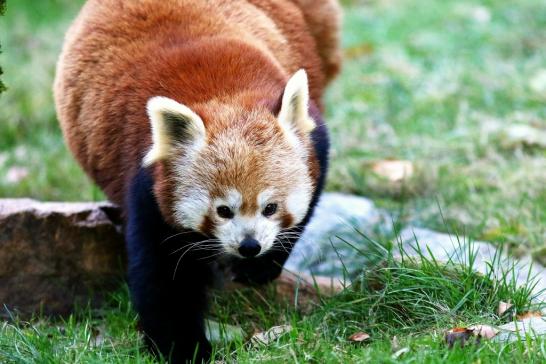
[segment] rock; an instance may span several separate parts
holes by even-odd
[[[375,245],[369,243],[375,235],[390,237],[400,241],[403,249],[409,256],[428,255],[431,251],[435,259],[447,261],[450,257],[457,262],[464,263],[468,253],[469,243],[468,239],[417,227],[407,226],[398,234],[394,234],[391,220],[386,213],[376,208],[372,202],[366,198],[335,193],[324,193],[321,198],[314,216],[284,267],[290,270],[308,274],[341,277],[351,276],[361,271],[377,252],[369,250]],[[509,272],[513,269],[518,285],[525,285],[529,276],[534,278],[536,283],[534,287],[535,301],[546,302],[546,268],[532,260],[529,255],[515,259],[498,250],[494,245],[484,242],[471,242],[471,248],[476,252],[475,270],[483,273],[487,271],[489,261],[498,260],[496,275],[501,276],[503,271]]]
[[[318,304],[321,298],[331,296],[343,290],[344,286],[340,279],[334,277],[316,276],[311,276],[306,274],[290,272],[284,270],[278,278],[272,283],[275,289],[277,301],[295,306],[302,312],[309,312]],[[242,284],[233,281],[225,280],[216,288],[226,291],[231,291],[243,288]],[[265,294],[270,286],[263,286],[261,287],[255,287],[255,289]],[[224,277],[229,276],[229,272],[225,272]]]
[[[323,193],[313,216],[285,265],[289,271],[305,273],[311,275],[339,277],[343,276],[344,266],[349,268],[362,267],[362,257],[357,256],[354,249],[342,241],[354,242],[357,229],[364,232],[368,232],[377,229],[388,231],[392,230],[387,226],[388,216],[376,208],[370,200],[356,196],[338,193]]]
[[[341,291],[344,287],[343,283],[339,279],[330,277],[320,276],[312,276],[300,273],[290,273],[285,270],[274,282],[276,291],[279,298],[297,306],[304,312],[308,312],[317,305],[321,297],[326,297],[331,296]]]
[[[430,257],[431,253],[436,260],[443,261],[450,259],[458,263],[467,264],[469,244],[475,255],[474,270],[485,274],[489,269],[488,262],[497,262],[494,274],[500,278],[504,272],[509,272],[510,276],[514,274],[518,287],[527,284],[529,277],[536,278],[534,289],[536,301],[546,302],[546,268],[532,260],[531,256],[525,256],[515,259],[500,251],[492,244],[478,241],[470,243],[465,237],[458,237],[425,229],[410,226],[400,231],[400,237],[404,251],[410,255],[423,254]]]
[[[125,251],[120,226],[120,211],[109,203],[43,203],[27,199],[0,199],[0,305],[25,315],[40,310],[46,314],[66,314],[77,304],[100,303],[104,295],[123,280]],[[298,305],[305,306],[318,300],[317,288],[325,296],[339,291],[345,278],[359,272],[385,251],[382,245],[370,243],[375,235],[383,240],[396,238],[409,255],[428,254],[429,249],[437,260],[446,260],[450,257],[465,260],[466,239],[411,226],[405,227],[398,235],[393,232],[391,217],[365,198],[337,193],[324,193],[314,215],[285,266],[286,271],[276,283],[279,295],[294,303],[294,292],[298,289]],[[489,261],[500,257],[500,272],[514,266],[518,283],[525,284],[530,269],[537,282],[534,290],[537,301],[546,301],[546,269],[527,256],[517,260],[497,251],[493,245],[483,242],[474,242],[472,246],[477,255],[475,270],[485,272]],[[5,309],[1,314],[5,317],[11,314]],[[329,277],[339,278],[332,281]]]
[[[494,339],[495,341],[506,342],[518,341],[519,340],[525,341],[529,338],[534,339],[546,335],[546,320],[542,317],[530,317],[519,321],[514,321],[498,327],[499,333]]]
[[[109,203],[43,203],[28,199],[0,199],[0,303],[4,308],[0,314],[5,317],[15,312],[24,316],[41,310],[44,314],[64,314],[70,312],[74,305],[82,304],[86,305],[90,297],[92,303],[99,303],[108,290],[118,285],[123,278],[125,253],[123,239],[119,225],[120,221],[119,210]]]
[[[41,311],[44,315],[66,315],[77,305],[100,304],[106,294],[123,282],[125,267],[124,240],[121,231],[121,218],[119,208],[106,202],[72,203],[40,202],[29,199],[0,199],[0,308],[0,316],[5,318],[15,314],[22,318]],[[293,302],[298,290],[298,305],[305,309],[318,301],[319,295],[330,295],[342,289],[339,281],[326,277],[313,277],[284,272],[275,284],[280,299]]]

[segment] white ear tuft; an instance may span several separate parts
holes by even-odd
[[[202,119],[188,107],[169,98],[160,96],[150,98],[147,104],[148,115],[150,119],[152,132],[152,147],[143,159],[143,166],[147,167],[152,164],[169,156],[172,146],[176,144],[200,146],[204,142],[206,134]]]
[[[308,112],[309,98],[309,94],[307,74],[304,69],[299,69],[288,81],[283,94],[281,109],[278,118],[280,123],[283,127],[293,131],[299,131],[305,133],[311,132],[316,126],[314,120],[310,117]]]

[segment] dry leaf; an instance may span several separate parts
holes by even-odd
[[[528,318],[535,317],[541,318],[542,317],[542,313],[539,311],[530,311],[522,313],[516,316],[518,320],[523,320]]]
[[[450,349],[459,341],[461,347],[465,346],[471,337],[476,337],[475,343],[479,343],[482,338],[487,339],[491,339],[496,336],[499,332],[499,330],[491,326],[487,325],[475,325],[467,328],[462,327],[458,327],[447,331],[445,335],[445,340],[448,345]]]
[[[499,330],[491,326],[487,325],[475,325],[468,328],[470,330],[472,330],[474,335],[482,338],[489,339],[493,338],[494,337],[498,334]]]
[[[292,330],[291,325],[280,325],[272,327],[266,331],[257,333],[252,336],[250,340],[253,345],[267,345],[275,341],[283,335]]]
[[[400,182],[412,176],[414,172],[414,168],[411,161],[403,160],[384,160],[373,163],[372,168],[373,172],[382,177],[392,182]]]
[[[373,46],[369,43],[365,43],[350,47],[345,50],[345,57],[349,59],[353,59],[363,55],[368,55],[372,53],[373,53]]]
[[[355,333],[348,338],[350,341],[357,342],[362,342],[370,338],[370,335],[366,333],[362,332],[359,332]]]
[[[445,340],[448,345],[450,349],[458,342],[462,348],[470,338],[473,337],[473,331],[467,328],[463,328],[459,327],[447,331],[445,335]]]
[[[508,302],[500,301],[498,307],[497,312],[498,316],[503,316],[505,312],[512,308],[513,306],[512,304]]]

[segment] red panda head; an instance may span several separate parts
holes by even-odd
[[[281,232],[301,222],[307,213],[315,186],[309,155],[312,148],[310,133],[315,127],[315,123],[308,113],[308,83],[305,71],[300,70],[286,83],[279,114],[275,115],[265,107],[257,105],[250,109],[215,101],[195,106],[193,110],[169,98],[163,97],[154,97],[149,100],[147,107],[152,126],[153,145],[142,163],[147,166],[160,161],[166,171],[161,175],[159,183],[168,191],[168,202],[163,202],[155,189],[162,212],[171,215],[168,220],[183,228],[195,230],[216,239],[225,252],[246,257],[256,256],[269,250]]]

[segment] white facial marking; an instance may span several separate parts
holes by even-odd
[[[202,223],[206,214],[207,214],[210,203],[209,195],[207,190],[200,188],[193,188],[186,193],[179,201],[176,205],[175,210],[175,216],[178,222],[185,227],[197,230]]]
[[[260,255],[266,252],[273,246],[276,237],[280,230],[279,220],[263,216],[262,211],[274,196],[275,190],[271,188],[263,191],[257,196],[257,202],[259,207],[253,216],[244,216],[240,214],[238,210],[242,202],[242,196],[237,190],[230,190],[224,198],[215,201],[215,206],[225,205],[231,208],[235,215],[232,219],[225,219],[225,222],[217,225],[215,235],[221,242],[226,252],[239,256],[238,250],[241,242],[247,236],[251,236],[259,242],[261,247]]]
[[[312,195],[310,183],[309,185],[304,183],[297,186],[292,191],[288,196],[286,203],[287,209],[292,216],[294,220],[294,224],[301,222],[305,216],[309,207]]]
[[[242,204],[242,196],[240,192],[235,189],[229,189],[224,198],[217,198],[215,201],[214,206],[217,207],[224,205],[229,207],[234,213],[237,213]]]
[[[275,192],[275,189],[273,188],[269,188],[259,193],[257,199],[258,205],[262,210],[268,203],[275,202],[270,200],[274,196]]]

